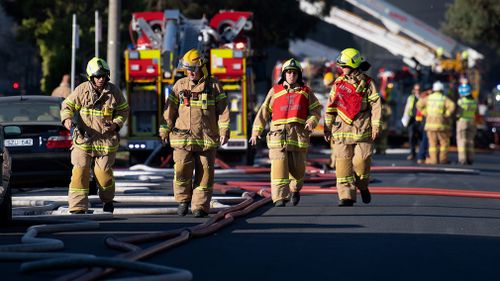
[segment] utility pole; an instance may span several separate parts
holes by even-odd
[[[95,57],[99,57],[99,42],[101,42],[102,38],[101,33],[102,35],[101,28],[101,22],[99,16],[99,11],[96,10],[95,13]]]
[[[109,12],[108,19],[108,32],[107,55],[107,61],[111,70],[110,81],[118,85],[120,81],[120,72],[119,65],[120,67],[119,58],[120,39],[119,34],[120,17],[121,5],[121,0],[109,0],[108,8]]]
[[[77,19],[76,14],[73,14],[72,25],[72,34],[71,55],[71,89],[72,91],[75,87],[75,79],[76,51],[79,47],[79,27],[77,24]]]

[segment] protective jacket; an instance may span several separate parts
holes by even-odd
[[[171,93],[168,97],[166,103],[167,108],[164,112],[163,116],[166,122],[160,129],[160,134],[169,134],[169,138],[171,147],[183,149],[190,151],[204,151],[216,148],[220,145],[220,136],[225,136],[229,139],[229,112],[227,100],[227,96],[216,79],[203,77],[196,84],[187,77],[177,80]]]
[[[450,118],[453,113],[455,109],[455,105],[453,101],[440,92],[435,92],[425,98],[421,99],[417,102],[417,107],[423,114],[426,118],[425,129],[427,131],[446,131],[450,130]]]
[[[343,75],[337,78],[334,85],[331,90],[328,104],[325,115],[325,134],[331,133],[333,143],[352,144],[364,141],[371,141],[372,134],[372,130],[380,131],[380,127],[382,123],[381,116],[382,105],[374,83],[370,77],[363,73],[357,71],[350,75]]]
[[[96,156],[100,156],[109,154],[118,150],[119,142],[119,136],[118,132],[128,117],[129,113],[129,105],[117,87],[113,84],[108,82],[100,95],[94,88],[89,80],[81,84],[66,98],[62,104],[61,113],[61,119],[64,124],[65,119],[70,119],[77,115],[76,122],[76,127],[73,134],[73,146],[77,147]],[[111,123],[117,124],[117,130],[110,132],[108,128]]]
[[[465,97],[463,97],[458,100],[458,110],[457,114],[459,123],[461,121],[467,122],[474,123],[475,114],[476,114],[478,107],[477,103],[474,99]]]
[[[267,136],[267,144],[269,149],[279,149],[289,151],[306,151],[309,145],[309,131],[304,129],[305,125],[309,124],[312,129],[317,125],[321,114],[322,107],[314,94],[310,88],[306,86],[291,87],[286,81],[271,88],[257,114],[253,124],[252,132],[252,136],[259,136],[268,122],[271,121],[270,130]]]

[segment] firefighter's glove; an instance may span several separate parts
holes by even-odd
[[[327,143],[330,143],[331,139],[331,132],[329,131],[324,131],[324,138]]]
[[[68,130],[71,131],[71,129],[73,125],[73,124],[72,120],[68,118],[69,119],[65,119],[63,123],[64,127]]]
[[[309,123],[306,123],[305,127],[303,128],[309,133],[311,133],[313,130],[313,125]]]
[[[160,128],[159,130],[159,134],[162,144],[167,144],[169,141],[169,135],[168,131],[164,128]]]
[[[261,139],[261,137],[259,136],[252,136],[249,141],[249,143],[253,146],[255,146],[257,143],[257,139]]]
[[[116,123],[106,123],[104,126],[104,133],[107,134],[112,133],[116,131],[118,127]]]

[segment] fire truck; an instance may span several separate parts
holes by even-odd
[[[189,19],[182,15],[179,10],[166,10],[162,12],[141,12],[133,13],[129,29],[132,42],[124,53],[125,65],[126,94],[131,110],[128,125],[127,145],[130,155],[130,164],[143,162],[154,152],[160,151],[162,146],[158,134],[166,97],[170,94],[174,83],[186,74],[176,69],[177,63],[184,53],[193,48],[200,50],[209,60],[209,68],[213,76],[218,78],[227,94],[231,116],[230,131],[231,129],[230,141],[219,149],[219,153],[242,161],[247,154],[247,139],[249,116],[249,102],[253,100],[253,78],[249,58],[251,54],[251,42],[246,33],[252,29],[252,12],[221,11],[209,21],[205,18],[199,19]]]

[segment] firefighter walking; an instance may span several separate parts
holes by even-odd
[[[166,109],[163,115],[166,122],[160,129],[160,136],[164,142],[169,142],[173,149],[174,169],[175,173],[173,185],[175,200],[179,203],[177,211],[178,215],[185,216],[188,212],[189,204],[195,217],[204,217],[208,215],[213,191],[216,148],[228,142],[229,136],[229,113],[227,97],[217,80],[209,76],[205,59],[201,55],[198,50],[192,49],[185,54],[179,63],[179,69],[186,70],[187,77],[182,78],[176,82],[166,102]],[[193,170],[195,175],[193,180]]]
[[[94,163],[94,173],[99,189],[99,197],[104,204],[103,211],[114,212],[113,200],[115,193],[115,184],[112,167],[114,163],[119,144],[119,136],[118,132],[128,117],[129,107],[119,88],[109,81],[110,70],[108,64],[102,59],[95,57],[88,62],[86,70],[88,81],[81,84],[68,96],[62,104],[61,113],[61,119],[64,126],[69,130],[74,126],[71,160],[73,167],[68,197],[70,213],[85,213],[88,209],[88,196],[91,164]]]
[[[424,129],[426,132],[429,142],[429,162],[425,164],[445,164],[449,163],[448,156],[448,152],[450,143],[451,131],[451,121],[450,119],[455,110],[455,105],[453,101],[443,94],[444,86],[440,81],[437,81],[433,84],[432,89],[433,93],[423,99],[419,99],[417,103],[417,109],[422,112],[426,119]]]
[[[356,201],[356,189],[359,189],[364,203],[371,203],[371,195],[368,187],[373,146],[373,141],[379,136],[381,121],[381,101],[372,78],[362,72],[370,68],[369,62],[364,61],[359,51],[353,48],[347,48],[340,53],[337,59],[337,65],[341,67],[343,74],[337,78],[331,91],[327,108],[325,114],[325,141],[332,142],[336,160],[337,187],[339,199],[339,206],[352,206]]]
[[[311,89],[304,85],[302,78],[302,69],[300,63],[293,58],[286,61],[281,68],[281,78],[277,84],[271,88],[257,113],[252,129],[252,135],[249,142],[252,146],[256,145],[257,141],[266,125],[270,121],[270,130],[267,136],[267,143],[269,150],[269,157],[271,161],[271,188],[272,198],[275,207],[284,207],[290,200],[294,206],[300,202],[300,191],[303,185],[307,151],[309,144],[310,134],[319,121],[322,107]]]
[[[471,94],[471,87],[467,84],[463,84],[459,86],[459,93],[461,98],[458,100],[457,115],[458,116],[456,132],[458,155],[458,160],[461,165],[472,165],[474,158],[474,140],[476,133],[475,116],[477,112],[478,108],[477,102],[473,98]]]

